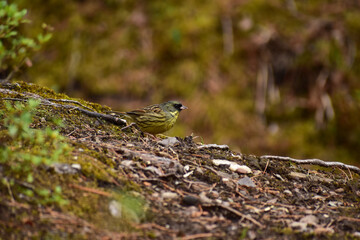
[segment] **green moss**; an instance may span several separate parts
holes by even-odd
[[[217,183],[221,181],[221,177],[215,173],[210,170],[206,170],[204,174],[205,177],[208,182],[213,183]]]
[[[132,231],[131,222],[144,218],[146,214],[144,204],[140,197],[130,197],[129,192],[134,191],[138,193],[143,192],[140,186],[114,170],[116,166],[114,153],[105,147],[98,149],[92,144],[93,139],[87,140],[82,143],[73,141],[69,137],[65,141],[70,146],[71,155],[59,155],[58,162],[70,164],[75,163],[81,165],[81,171],[76,174],[57,174],[51,166],[34,168],[31,175],[32,183],[21,186],[11,187],[13,195],[19,191],[26,193],[20,201],[42,206],[52,206],[62,210],[66,214],[74,215],[100,227],[116,231]],[[40,105],[34,113],[30,129],[56,129],[66,135],[77,134],[83,134],[86,139],[87,131],[97,131],[95,135],[105,136],[109,135],[109,139],[115,139],[112,135],[118,135],[118,141],[123,138],[120,128],[105,122],[99,124],[98,120],[87,116],[76,111],[69,111],[60,107],[54,108],[50,106],[44,106]],[[11,85],[4,85],[4,87],[10,87],[13,91],[33,93],[45,98],[74,100],[64,95],[55,93],[53,90],[35,85],[21,82]],[[115,199],[124,205],[127,212],[120,218],[111,217],[108,209],[111,199]],[[35,144],[31,148],[22,150],[27,154],[34,155],[41,151],[47,144]],[[4,201],[12,201],[12,196],[5,184],[1,184],[0,189]],[[78,100],[81,104],[99,111],[108,111],[106,107]],[[11,144],[13,140],[5,134],[2,138],[2,143]],[[109,194],[96,194],[86,189],[98,189]],[[59,196],[69,204],[59,204]],[[80,239],[87,236],[70,234],[73,237]],[[24,96],[8,96],[1,93],[2,97],[14,97],[21,98]],[[63,119],[61,127],[55,119]],[[4,103],[0,101],[0,109],[5,109]],[[52,235],[55,239],[58,235],[55,231]],[[7,133],[6,129],[0,129],[3,133]],[[12,101],[7,101],[11,106]],[[0,123],[0,128],[4,127]]]

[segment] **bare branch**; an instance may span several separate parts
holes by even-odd
[[[15,101],[21,101],[25,102],[29,100],[31,98],[37,99],[41,101],[41,105],[50,106],[68,109],[75,110],[77,110],[91,117],[100,118],[109,122],[113,124],[121,126],[125,126],[126,125],[126,121],[120,118],[111,115],[105,114],[100,113],[84,109],[80,107],[72,105],[67,105],[59,104],[51,102],[52,101],[65,102],[69,102],[73,103],[78,104],[84,107],[82,104],[76,101],[65,99],[48,99],[44,98],[39,95],[32,93],[27,93],[29,92],[22,93],[11,90],[5,89],[0,88],[0,92],[2,93],[9,94],[13,94],[19,96],[19,95],[23,97],[24,98],[2,98],[2,100]],[[91,109],[89,108],[85,107],[88,109]]]
[[[342,169],[349,169],[359,174],[360,174],[360,169],[357,167],[352,165],[348,165],[340,162],[329,162],[318,159],[296,159],[288,157],[278,156],[268,155],[267,155],[260,156],[260,159],[273,160],[289,161],[294,162],[298,164],[308,164],[321,166],[328,167],[338,167]]]

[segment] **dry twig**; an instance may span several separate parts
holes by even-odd
[[[2,100],[27,102],[30,98],[36,99],[41,101],[41,105],[48,106],[50,106],[62,108],[74,110],[77,110],[91,117],[100,118],[116,125],[122,126],[126,126],[126,121],[120,118],[111,115],[99,113],[93,111],[87,110],[77,106],[71,105],[67,105],[59,104],[51,102],[52,101],[67,102],[75,103],[84,106],[76,101],[65,99],[48,99],[44,98],[39,95],[33,93],[23,92],[19,92],[7,89],[4,89],[0,88],[0,93],[19,96],[17,95],[19,95],[23,97],[24,98],[2,98]]]
[[[317,165],[327,167],[338,167],[344,169],[349,169],[359,174],[360,174],[360,169],[357,167],[352,165],[348,165],[340,162],[328,162],[318,159],[296,159],[288,157],[278,156],[268,155],[267,155],[260,156],[260,159],[273,160],[277,160],[294,162],[298,164],[306,164]]]
[[[250,216],[243,214],[237,210],[231,207],[227,206],[223,204],[218,204],[220,205],[215,205],[217,206],[227,210],[230,212],[231,212],[240,217],[248,220],[256,225],[261,228],[264,228],[264,226],[260,223]]]
[[[209,238],[214,236],[214,234],[212,233],[200,233],[198,234],[188,235],[179,239],[184,240],[188,240],[202,238]]]
[[[80,189],[80,190],[96,194],[108,197],[113,196],[110,193],[102,191],[98,189],[90,188],[86,187],[73,184],[68,185],[74,188]]]

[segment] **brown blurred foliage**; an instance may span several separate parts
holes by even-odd
[[[33,59],[33,66],[20,77],[69,93],[73,96],[85,97],[111,106],[120,110],[126,110],[172,99],[179,99],[190,108],[181,114],[179,122],[171,134],[183,135],[192,133],[203,137],[204,141],[225,144],[249,153],[286,155],[294,157],[314,157],[339,161],[356,161],[360,156],[360,115],[359,108],[360,102],[359,79],[360,5],[358,1],[348,0],[325,1],[265,0],[171,1],[89,0],[65,1],[17,0],[19,6],[29,10],[28,18],[32,20],[34,27],[44,22],[54,27],[53,38]],[[24,31],[35,31],[30,27]]]

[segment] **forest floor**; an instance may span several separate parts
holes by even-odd
[[[299,165],[290,161],[280,161],[234,152],[227,145],[201,144],[195,136],[184,137],[153,138],[131,127],[127,132],[121,131],[122,123],[115,124],[101,118],[90,116],[79,111],[79,107],[91,111],[105,114],[110,108],[57,94],[48,89],[20,82],[0,85],[0,110],[5,110],[4,102],[20,102],[31,97],[46,103],[37,108],[31,128],[42,129],[51,125],[50,117],[62,119],[63,125],[59,131],[72,150],[64,157],[60,157],[58,163],[47,166],[33,166],[34,182],[16,181],[14,185],[2,183],[0,190],[0,239],[209,239],[360,239],[360,187],[359,174],[353,171],[339,168],[327,168],[314,165]],[[24,195],[21,189],[53,188],[61,185],[61,198],[66,202],[54,201],[40,201],[38,196]],[[4,180],[6,163],[4,159],[0,162],[0,177]]]

